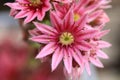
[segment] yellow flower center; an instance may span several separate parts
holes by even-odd
[[[42,4],[41,0],[29,0],[31,4],[29,5],[33,6],[37,6],[41,4]]]
[[[75,13],[74,16],[74,21],[78,21],[80,19],[80,15],[77,13]]]
[[[69,45],[73,43],[74,41],[74,36],[69,32],[65,32],[61,34],[59,40],[62,45]]]

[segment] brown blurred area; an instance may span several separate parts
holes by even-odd
[[[111,4],[112,6],[112,8],[111,9],[107,9],[106,11],[111,20],[108,24],[107,22],[106,29],[111,29],[111,32],[103,38],[106,41],[110,42],[112,45],[112,47],[108,49],[104,49],[105,52],[109,55],[110,59],[108,60],[102,60],[102,61],[105,66],[105,68],[103,69],[97,69],[98,71],[99,80],[120,80],[120,0],[113,0]],[[5,6],[1,6],[0,9],[0,43],[2,39],[6,36],[10,36],[9,38],[13,39],[13,37],[17,35],[16,39],[19,41],[20,38],[22,37],[20,29],[18,23],[17,25],[17,20],[15,20],[11,17],[9,15],[9,10],[6,10]]]

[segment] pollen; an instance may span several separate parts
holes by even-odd
[[[59,40],[62,45],[67,45],[65,46],[72,44],[74,41],[74,36],[69,32],[65,32],[61,34],[59,38]]]
[[[80,19],[80,15],[77,13],[75,13],[74,16],[74,21],[78,21]]]
[[[37,6],[42,4],[41,0],[30,0],[30,6]]]

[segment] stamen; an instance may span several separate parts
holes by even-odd
[[[75,13],[74,16],[74,21],[78,21],[80,19],[80,15],[77,13]]]
[[[69,45],[73,43],[74,41],[74,36],[69,32],[65,32],[61,34],[59,40],[62,45]]]
[[[30,2],[31,4],[29,5],[33,6],[37,6],[42,4],[41,0],[30,0]]]

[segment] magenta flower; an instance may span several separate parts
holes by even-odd
[[[107,23],[109,20],[108,16],[104,14],[107,14],[102,10],[101,9],[102,6],[106,4],[104,3],[108,3],[104,0],[78,0],[77,2],[69,3],[64,4],[62,5],[58,3],[54,3],[55,11],[55,12],[62,20],[64,18],[68,11],[72,8],[74,12],[74,21],[76,21],[76,22],[80,19],[82,15],[88,14],[89,19],[88,17],[87,22],[87,23],[91,25],[92,23],[92,27],[97,25],[97,24],[101,25],[99,24]]]
[[[105,48],[112,46],[111,45],[111,44],[105,41],[100,40],[101,38],[102,37],[108,33],[109,33],[110,30],[106,30],[102,31],[100,30],[102,29],[104,25],[99,25],[101,26],[97,27],[98,31],[97,35],[92,39],[89,41],[92,46],[93,47],[89,50],[85,52],[83,52],[82,59],[83,59],[83,63],[86,64],[84,66],[86,69],[89,75],[91,75],[91,73],[89,63],[91,63],[100,68],[103,68],[104,67],[102,63],[99,59],[100,58],[104,59],[108,59],[109,57],[100,49]]]
[[[28,23],[35,19],[37,16],[37,20],[41,21],[41,19],[42,21],[44,17],[46,12],[51,8],[51,6],[49,0],[16,0],[16,1],[12,3],[8,3],[4,4],[6,5],[13,9],[17,11],[20,11],[15,15],[15,19],[24,18],[25,18],[24,23]]]
[[[52,54],[52,71],[55,70],[58,65],[61,62],[62,58],[66,69],[68,73],[71,73],[72,67],[72,60],[74,59],[79,65],[82,69],[83,64],[81,58],[81,52],[79,51],[87,51],[91,49],[91,46],[87,40],[92,38],[96,35],[97,31],[98,30],[84,30],[86,23],[88,17],[85,15],[80,17],[82,18],[78,21],[80,22],[75,23],[73,17],[73,12],[71,11],[69,11],[65,18],[62,20],[53,12],[52,11],[50,15],[52,26],[52,27],[47,25],[36,22],[34,22],[34,23],[37,28],[42,34],[36,36],[32,36],[31,40],[32,40],[39,43],[46,44],[43,48],[39,53],[36,58],[42,58],[47,56],[48,55]]]
[[[103,68],[104,67],[102,63],[99,59],[99,58],[108,59],[109,58],[101,49],[106,47],[110,47],[111,46],[108,42],[102,41],[93,41],[90,43],[96,45],[90,50],[86,52],[85,51],[83,56],[82,56],[84,64],[85,64],[85,67],[89,75],[91,75],[91,73],[89,63],[91,63],[96,66],[100,68]]]

